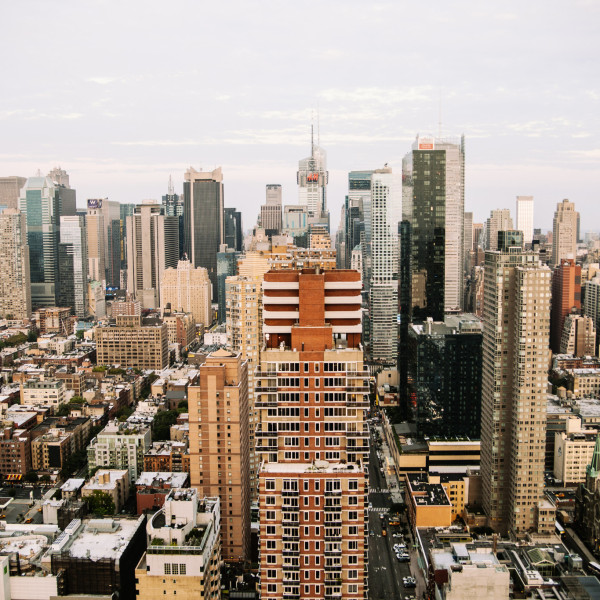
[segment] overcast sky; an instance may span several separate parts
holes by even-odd
[[[466,210],[473,210],[476,222],[484,219],[492,208],[508,207],[514,215],[516,195],[535,195],[535,226],[551,228],[553,210],[562,198],[571,198],[582,215],[582,230],[600,229],[600,62],[600,1],[483,1],[375,2],[345,0],[249,2],[67,0],[1,1],[0,175],[32,175],[59,165],[69,171],[81,207],[89,197],[107,197],[125,203],[164,195],[170,173],[179,193],[187,166],[206,169],[223,166],[226,204],[242,210],[246,229],[254,225],[267,183],[282,183],[284,203],[297,203],[296,174],[299,159],[309,155],[311,115],[319,112],[321,146],[327,151],[330,180],[328,195],[333,228],[337,228],[349,170],[379,168],[386,162],[397,169],[417,133],[438,133],[441,103],[442,136],[466,136]]]

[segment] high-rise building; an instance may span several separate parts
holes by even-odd
[[[516,229],[523,232],[524,240],[524,244],[531,244],[533,240],[534,210],[534,200],[533,196],[517,196],[516,201],[516,218],[517,224]]]
[[[600,276],[597,275],[585,284],[584,307],[584,314],[593,320],[596,332],[596,342],[595,347],[598,348],[600,341]]]
[[[291,236],[295,239],[305,234],[308,229],[308,210],[306,206],[302,205],[286,205],[284,208],[283,223],[283,233]]]
[[[369,268],[362,272],[363,281],[367,284],[366,293],[371,279],[371,245],[372,221],[371,216],[372,210],[371,189],[373,170],[351,171],[348,175],[348,194],[345,200],[345,248],[346,254],[345,261],[346,267],[350,266],[351,255],[355,248],[360,247],[362,255],[362,265]]]
[[[99,282],[104,285],[106,281],[106,252],[105,248],[106,242],[105,236],[104,215],[102,209],[102,205],[105,199],[87,199],[87,206],[86,225],[87,233],[88,263],[88,271],[90,279]]]
[[[25,215],[15,208],[6,208],[0,215],[0,238],[2,242],[0,246],[0,318],[24,319],[31,317],[31,293],[29,248],[27,243],[26,222]]]
[[[26,185],[27,178],[16,176],[10,176],[6,177],[0,177],[0,208],[18,208],[21,189]]]
[[[479,440],[481,423],[482,333],[482,322],[473,315],[448,315],[443,323],[435,322],[430,318],[423,324],[410,324],[409,329],[409,368],[417,398],[417,420],[419,432],[425,435],[470,437]]]
[[[240,353],[235,354],[222,349],[210,354],[200,368],[200,385],[188,387],[190,445],[190,484],[202,495],[219,496],[221,503],[221,519],[222,553],[224,560],[235,562],[249,560],[250,542],[250,507],[247,382],[247,362],[243,360]]]
[[[309,219],[316,219],[318,220],[326,218],[328,227],[327,193],[328,175],[326,160],[326,153],[320,146],[315,145],[311,133],[311,155],[308,157],[299,161],[299,166],[297,174],[297,178],[299,198],[298,203],[307,207]]]
[[[265,274],[269,269],[269,263],[267,257],[258,252],[248,252],[239,262],[239,274],[234,277],[227,277],[225,284],[226,310],[226,322],[228,342],[235,353],[241,353],[242,358],[248,362],[249,449],[250,478],[251,500],[257,500],[257,474],[258,464],[255,454],[255,445],[254,430],[258,421],[255,405],[254,372],[258,364],[262,342],[262,282]]]
[[[224,243],[230,248],[238,252],[243,251],[243,240],[242,217],[242,213],[234,208],[229,207],[224,209]]]
[[[499,250],[486,252],[485,277],[482,394],[481,465],[483,504],[490,526],[499,531],[520,533],[539,527],[538,514],[545,509],[543,504],[546,431],[546,395],[549,348],[551,270],[541,263],[537,253],[523,251],[521,232],[505,232],[499,238]]]
[[[551,349],[554,353],[558,353],[560,349],[565,318],[575,310],[578,313],[581,309],[581,266],[576,264],[574,259],[563,259],[553,272],[552,283],[551,319],[550,340]]]
[[[265,231],[266,235],[270,236],[279,235],[282,230],[282,186],[278,184],[268,184],[266,187],[266,203],[261,206],[260,222],[262,227]]]
[[[178,263],[178,222],[177,217],[164,216],[164,208],[152,200],[147,200],[141,205],[136,206],[134,214],[127,218],[127,258],[128,269],[127,290],[136,299],[140,299],[143,308],[158,308],[160,304],[160,282],[166,268],[176,268]]]
[[[53,183],[58,190],[59,198],[59,208],[60,216],[76,216],[76,191],[70,187],[69,175],[65,170],[59,167],[56,167],[50,171],[47,176]]]
[[[219,323],[225,323],[226,317],[226,278],[237,275],[237,262],[239,253],[226,245],[222,245],[217,255],[217,272],[218,294],[218,319]]]
[[[31,301],[34,308],[39,307],[56,306],[59,281],[58,248],[60,237],[60,226],[59,195],[57,189],[49,178],[39,176],[29,178],[26,184],[21,190],[19,201],[19,208],[26,218],[30,263],[31,291]]]
[[[559,350],[561,354],[569,354],[576,357],[585,356],[597,356],[596,337],[596,331],[593,318],[573,313],[566,316],[563,328],[561,342]]]
[[[161,280],[161,308],[165,308],[170,304],[172,310],[185,312],[192,314],[196,323],[207,327],[212,323],[211,308],[211,285],[206,268],[194,268],[189,260],[179,260],[176,269],[168,268],[163,272]]]
[[[381,364],[391,366],[396,364],[398,349],[398,250],[398,223],[401,218],[401,187],[394,177],[391,168],[386,167],[374,171],[371,177],[372,228],[371,253],[371,278],[369,288],[369,303],[370,343],[369,358]]]
[[[563,258],[576,258],[577,244],[577,225],[579,214],[575,209],[575,204],[565,199],[562,203],[558,203],[553,222],[552,251],[551,266],[557,266]]]
[[[256,374],[256,406],[260,411],[260,423],[255,431],[257,453],[261,461],[259,476],[260,546],[260,590],[262,597],[279,600],[290,597],[318,599],[331,598],[365,598],[368,590],[368,488],[369,432],[365,421],[368,408],[369,375],[364,365],[361,345],[360,274],[355,271],[305,269],[301,271],[270,271],[264,275],[263,313],[265,346],[262,352],[260,369]]]
[[[87,248],[87,238],[85,216],[61,216],[60,221],[60,247],[63,264],[68,264],[70,268],[67,272],[61,266],[61,284],[59,288],[59,306],[72,307],[75,315],[82,318],[87,316],[88,301],[87,297],[88,285],[87,269],[88,265]]]
[[[509,209],[496,209],[491,211],[490,217],[486,220],[486,250],[498,250],[498,232],[505,231],[514,230],[512,218]]]
[[[412,153],[403,163],[403,195],[409,196],[408,206],[403,209],[403,216],[410,222],[412,246],[411,258],[412,318],[416,321],[431,317],[436,321],[442,321],[445,313],[456,313],[462,309],[463,289],[464,176],[464,138],[459,141],[442,140],[431,137],[418,136],[413,146]],[[411,177],[404,176],[410,169]]]
[[[162,204],[165,210],[165,216],[178,216],[179,232],[179,251],[178,258],[181,259],[185,251],[184,216],[183,218],[184,208],[184,202],[183,195],[176,194],[174,188],[171,175],[169,178],[168,190],[167,194],[162,196]]]
[[[191,167],[185,172],[184,191],[184,212],[185,250],[194,267],[203,267],[207,269],[212,284],[212,298],[217,302],[217,253],[224,242],[224,196],[223,175],[220,167],[210,172],[197,171]]]

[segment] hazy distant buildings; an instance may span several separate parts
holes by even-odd
[[[308,210],[307,206],[301,205],[286,205],[284,208],[283,223],[283,233],[289,235],[295,239],[305,234],[308,229]]]
[[[26,221],[25,215],[15,208],[9,208],[0,213],[0,238],[2,242],[0,246],[0,317],[19,319],[29,318],[31,314],[31,293],[29,248],[27,244]]]
[[[164,208],[153,200],[148,200],[136,207],[133,215],[127,218],[127,265],[127,290],[136,299],[140,300],[143,308],[158,308],[160,304],[160,284],[163,273],[167,268],[176,268],[178,263],[178,236],[179,232],[177,216],[164,216]]]
[[[88,285],[87,269],[88,265],[87,248],[87,236],[84,215],[76,216],[62,216],[60,220],[61,227],[60,234],[61,274],[61,284],[59,288],[59,306],[72,307],[75,315],[82,318],[87,316],[88,301],[87,297]]]
[[[523,232],[524,240],[524,244],[531,244],[533,239],[534,200],[533,196],[517,196],[516,201],[516,216],[517,224],[516,229]]]
[[[0,177],[0,208],[18,208],[20,195],[20,191],[27,182],[27,178],[16,176],[8,176],[6,177]]]
[[[58,190],[59,198],[59,208],[60,216],[75,216],[76,212],[76,191],[70,187],[69,175],[65,170],[58,167],[56,167],[50,171],[47,176],[53,183]]]
[[[547,522],[544,513],[548,508],[543,502],[546,434],[546,392],[549,355],[550,303],[550,270],[541,264],[537,253],[523,251],[521,232],[505,232],[499,241],[499,250],[486,252],[485,279],[482,397],[481,468],[484,509],[490,526],[499,531],[525,532]]]
[[[261,206],[260,220],[261,226],[265,231],[266,235],[270,236],[279,235],[282,229],[282,186],[278,184],[268,184],[266,187],[266,203]]]
[[[27,233],[30,261],[31,293],[32,307],[56,306],[59,281],[58,246],[60,237],[59,193],[49,177],[30,177],[21,191],[19,202],[19,207],[26,219]]]
[[[173,311],[180,311],[192,314],[196,323],[207,327],[212,323],[211,308],[211,285],[206,268],[194,268],[189,260],[179,260],[176,269],[168,268],[163,272],[161,280],[161,308],[166,308],[169,304]]]
[[[439,140],[432,137],[418,136],[411,153],[403,161],[403,172],[410,172],[410,177],[404,179],[403,195],[408,197],[407,206],[403,208],[403,218],[409,221],[411,230],[411,276],[412,320],[423,320],[430,316],[436,321],[442,321],[445,313],[459,312],[462,308],[463,279],[464,185],[464,140],[456,141]]]
[[[228,207],[224,209],[224,243],[230,248],[238,252],[243,251],[243,240],[242,217],[242,213],[234,208]]]
[[[557,266],[563,258],[576,258],[578,222],[579,214],[575,209],[574,203],[570,202],[566,199],[557,205],[553,221],[552,250],[551,266]]]
[[[203,267],[207,269],[212,286],[212,298],[217,301],[217,253],[224,242],[224,196],[223,175],[220,167],[210,172],[197,171],[191,167],[185,172],[184,191],[184,216],[185,248],[188,258],[192,263],[194,267]]]

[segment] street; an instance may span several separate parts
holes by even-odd
[[[0,516],[0,520],[10,523],[24,523],[31,518],[31,522],[38,524],[42,523],[42,514],[38,510],[41,506],[41,502],[42,492],[46,492],[46,489],[43,490],[38,487],[23,487],[12,490],[16,493],[13,500],[1,514],[5,516]],[[0,491],[0,496],[8,498],[11,488],[2,488]],[[31,502],[30,495],[33,490],[34,505],[30,507]]]
[[[369,515],[369,599],[376,600],[402,599],[413,595],[416,591],[403,588],[402,578],[410,575],[410,562],[400,563],[396,557],[393,547],[395,543],[401,542],[401,538],[397,536],[398,527],[387,526],[387,536],[382,536],[382,520],[380,515],[385,514],[387,523],[387,511],[392,503],[386,480],[382,472],[375,442],[372,436],[369,471],[370,489],[369,499],[372,506]],[[408,538],[405,542],[411,548],[411,543]]]

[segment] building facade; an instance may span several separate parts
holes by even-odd
[[[217,255],[220,245],[224,243],[224,196],[223,175],[220,167],[210,172],[197,171],[191,167],[185,172],[184,191],[184,215],[185,251],[193,266],[206,268],[211,282],[213,299],[217,301]]]
[[[510,232],[500,237],[500,250],[486,252],[483,349],[481,455],[483,506],[491,527],[501,532],[510,531],[521,533],[535,527],[540,503],[543,497],[546,431],[546,391],[549,356],[550,270],[541,264],[538,253],[523,251],[521,232]]]
[[[524,244],[531,244],[533,240],[534,210],[534,200],[533,196],[517,196],[516,201],[516,218],[517,224],[516,229],[522,231],[523,233]]]
[[[2,242],[0,246],[0,318],[24,319],[31,317],[31,292],[29,247],[27,243],[26,220],[25,215],[15,208],[9,208],[0,213],[0,238]]]
[[[140,316],[131,316],[119,315],[116,319],[116,324],[95,327],[95,336],[97,347],[97,363],[101,365],[119,365],[126,368],[130,367],[144,369],[162,370],[169,365],[168,345],[168,329],[166,324],[143,325]]]
[[[265,231],[266,235],[271,236],[280,234],[282,230],[282,186],[278,184],[268,184],[266,187],[266,203],[261,206],[260,221],[261,226]]]
[[[551,266],[558,266],[562,259],[568,258],[575,259],[577,250],[577,238],[579,214],[575,209],[575,205],[566,199],[557,205],[553,220],[552,249]]]
[[[65,254],[68,258],[68,265],[72,268],[68,273],[61,270],[61,284],[59,288],[59,306],[72,308],[75,315],[81,318],[87,317],[88,300],[87,296],[88,286],[88,275],[87,236],[84,216],[61,216],[60,221],[61,227],[60,231],[61,255]],[[67,282],[71,285],[66,286]]]
[[[240,355],[221,349],[211,353],[200,367],[200,382],[198,386],[189,386],[188,393],[190,442],[189,446],[190,462],[190,482],[200,495],[218,496],[221,501],[221,534],[223,560],[235,562],[248,560],[250,550],[250,508],[247,365]]]
[[[554,353],[559,353],[564,325],[566,317],[574,311],[578,313],[581,309],[581,266],[577,265],[572,257],[571,259],[562,259],[553,272],[552,283],[551,326],[551,347]]]
[[[261,461],[259,476],[260,543],[260,591],[262,596],[275,600],[292,597],[309,600],[327,598],[366,598],[368,591],[368,487],[369,433],[365,420],[368,407],[368,373],[363,364],[360,313],[353,305],[362,288],[360,273],[352,271],[324,271],[307,269],[300,271],[272,271],[264,274],[263,331],[265,346],[261,354],[261,366],[256,375],[256,407],[260,412],[260,420],[255,433],[257,454]]]

